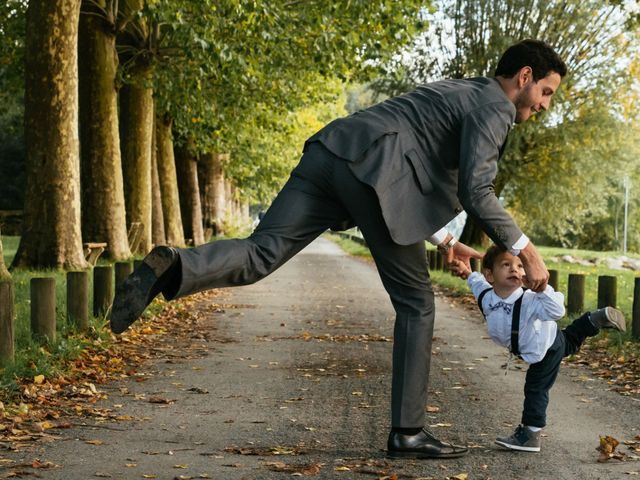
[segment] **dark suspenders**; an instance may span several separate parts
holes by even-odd
[[[514,302],[512,313],[511,338],[511,353],[517,356],[520,356],[519,345],[519,332],[520,316],[522,301],[525,292]],[[482,314],[486,317],[482,308],[482,301],[485,296],[493,288],[489,287],[482,291],[479,295],[477,300],[478,306]]]

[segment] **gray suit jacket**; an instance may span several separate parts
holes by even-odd
[[[320,142],[335,155],[349,162],[351,170],[359,180],[373,187],[377,194],[385,222],[394,241],[402,245],[409,245],[425,239],[441,228],[464,209],[498,245],[510,249],[523,233],[496,198],[493,184],[497,171],[497,163],[509,130],[515,119],[515,108],[494,78],[479,78],[441,81],[423,85],[411,92],[388,100],[344,118],[333,121],[307,140],[304,147],[313,142]]]

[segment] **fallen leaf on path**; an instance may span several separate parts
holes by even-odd
[[[313,464],[291,465],[284,462],[268,462],[264,464],[268,469],[272,471],[290,473],[294,476],[314,476],[320,473],[321,469],[321,464]]]
[[[437,413],[440,411],[440,407],[436,406],[432,406],[428,405],[426,408],[426,411],[430,413]]]
[[[618,460],[623,461],[626,455],[623,453],[615,451],[620,442],[612,436],[606,435],[608,436],[600,436],[600,445],[595,449],[601,452],[597,460],[600,464],[608,461],[612,458]]]
[[[149,403],[160,404],[170,404],[175,403],[175,399],[168,399],[163,397],[157,396],[151,396],[153,397],[149,397],[148,401]]]
[[[89,440],[85,441],[86,444],[95,445],[103,445],[104,442],[96,439],[97,440]]]
[[[467,480],[468,478],[468,474],[466,473],[460,473],[456,475],[449,478],[451,478],[451,480]]]

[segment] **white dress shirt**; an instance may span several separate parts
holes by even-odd
[[[529,238],[523,233],[516,242],[508,251],[515,256],[519,255],[520,251],[526,247],[529,242]],[[432,235],[428,240],[431,243],[436,246],[442,243],[445,239],[449,232],[447,228],[443,227]]]
[[[555,291],[551,286],[547,285],[546,289],[539,293],[519,288],[506,298],[499,297],[493,289],[486,293],[482,302],[482,309],[487,321],[488,332],[493,341],[499,345],[510,348],[513,305],[517,299],[523,296],[520,315],[519,334],[519,349],[521,357],[529,364],[536,363],[542,360],[555,339],[558,327],[556,321],[562,318],[565,313],[563,294]],[[482,291],[492,287],[481,273],[473,272],[467,279],[468,284],[477,300]]]

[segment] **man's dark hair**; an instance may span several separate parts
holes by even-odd
[[[536,82],[545,77],[551,72],[556,72],[563,78],[567,72],[567,66],[558,54],[546,43],[538,40],[526,39],[508,48],[501,57],[495,72],[495,76],[503,76],[507,78],[511,78],[523,67],[528,66],[532,68],[534,81]]]
[[[492,245],[492,246],[488,248],[483,257],[482,262],[482,270],[489,270],[493,271],[494,265],[497,257],[507,250],[503,249],[496,245]]]

